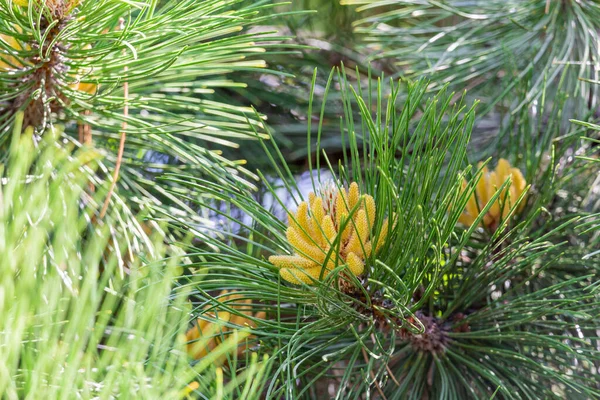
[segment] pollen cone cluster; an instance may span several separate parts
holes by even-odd
[[[219,322],[208,321],[199,317],[194,326],[186,333],[187,345],[187,350],[192,358],[197,359],[204,357],[211,351],[221,344],[223,340],[228,338],[230,333],[235,329],[224,325],[229,324],[237,325],[241,327],[255,328],[257,324],[249,318],[265,319],[265,312],[252,313],[252,308],[251,299],[242,299],[239,293],[230,293],[224,289],[219,296],[219,300],[224,303],[229,303],[230,306],[244,315],[233,314],[224,310],[217,311],[219,313],[207,312],[204,314]],[[247,347],[241,343],[238,347],[238,354],[241,354]],[[225,355],[216,362],[221,365],[225,359]]]
[[[502,191],[484,216],[482,222],[484,226],[493,229],[497,228],[501,220],[505,219],[513,206],[525,189],[526,182],[520,170],[512,167],[508,161],[504,159],[500,159],[495,170],[490,172],[487,167],[483,167],[483,173],[476,185],[476,190],[468,201],[465,209],[458,221],[465,225],[470,226],[475,222],[480,212],[488,203],[507,179],[511,179],[511,185]],[[522,209],[526,202],[522,200],[518,207],[518,210]],[[463,190],[466,190],[467,184],[466,179],[463,183]]]
[[[347,192],[343,187],[339,191],[333,187],[318,195],[311,193],[308,202],[300,203],[296,213],[289,215],[289,225],[285,236],[296,253],[292,255],[278,255],[269,257],[269,261],[280,269],[280,276],[287,281],[296,284],[304,283],[309,284],[327,276],[330,271],[341,265],[347,265],[349,270],[356,276],[361,275],[365,269],[365,260],[382,246],[387,235],[388,227],[387,218],[383,223],[377,242],[373,243],[372,238],[376,215],[375,201],[371,195],[360,195],[357,183],[352,183]]]

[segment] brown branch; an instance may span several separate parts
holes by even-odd
[[[85,123],[83,126],[83,142],[81,142],[85,145],[91,145],[92,143],[92,136],[91,127],[89,124]],[[84,113],[85,116],[89,116],[91,114],[91,110],[85,110]]]
[[[84,124],[79,123],[78,126],[78,138],[80,143],[83,144],[84,140]]]
[[[129,92],[127,79],[123,82],[124,99],[125,103],[124,104],[123,116],[124,118],[122,124],[121,134],[119,147],[115,169],[113,173],[113,177],[109,191],[99,216],[102,220],[106,214],[111,198],[116,186],[122,161],[126,137],[127,121],[129,111],[128,102]],[[120,30],[124,30],[124,19],[120,18],[119,25]],[[124,67],[125,76],[127,75],[128,67]]]
[[[78,124],[78,131],[79,141],[82,145],[91,146],[92,144],[92,139],[91,126],[87,123],[83,122]],[[90,193],[95,192],[95,186],[90,180],[88,186]],[[82,112],[84,116],[88,116],[92,113],[90,110],[86,110]]]

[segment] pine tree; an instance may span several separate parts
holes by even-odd
[[[2,315],[0,390],[8,398],[29,398],[370,399],[600,399],[599,305],[600,225],[598,141],[598,39],[600,10],[596,1],[454,1],[307,0],[286,4],[272,1],[122,0],[0,0],[0,167],[0,307]]]

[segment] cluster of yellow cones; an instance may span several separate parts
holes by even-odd
[[[286,236],[295,253],[291,255],[278,255],[269,257],[269,261],[280,269],[280,276],[291,284],[312,284],[327,277],[329,273],[338,266],[345,265],[356,276],[363,274],[366,260],[384,244],[388,229],[387,219],[383,223],[377,241],[373,242],[373,230],[377,216],[375,202],[371,195],[361,195],[357,183],[352,183],[348,190],[331,186],[318,196],[313,193],[309,194],[309,202],[301,202],[296,212],[289,215],[289,226],[286,232]]]
[[[489,171],[487,167],[483,168],[481,176],[476,185],[475,191],[469,198],[465,209],[463,213],[459,218],[459,222],[467,226],[473,225],[481,212],[506,181],[510,178],[511,182],[510,187],[505,187],[492,204],[482,219],[482,225],[490,229],[495,230],[501,221],[507,218],[510,211],[525,190],[527,185],[522,173],[519,169],[511,167],[510,163],[504,159],[500,159],[494,171]],[[516,209],[519,211],[524,207],[526,201],[521,201]],[[467,189],[467,181],[463,181],[463,190]]]
[[[210,321],[199,317],[195,325],[187,331],[186,337],[188,354],[195,359],[199,359],[204,357],[218,346],[222,344],[222,339],[230,337],[234,329],[230,327],[225,326],[225,324],[235,325],[244,328],[255,328],[256,325],[253,319],[265,319],[265,313],[261,312],[253,313],[251,299],[242,299],[242,296],[238,293],[223,290],[218,297],[220,302],[227,303],[237,311],[241,312],[242,315],[233,314],[224,310],[219,310],[218,314],[208,311],[204,314],[215,321]],[[238,355],[247,349],[242,343],[238,347]],[[226,357],[225,355],[217,361],[217,364],[222,364]]]
[[[331,185],[327,187],[318,195],[310,193],[308,202],[301,202],[296,212],[289,214],[289,226],[286,232],[286,237],[294,252],[292,255],[275,255],[269,257],[269,261],[278,268],[283,279],[294,284],[314,284],[318,281],[323,281],[332,270],[344,264],[353,275],[358,276],[365,272],[365,263],[372,253],[378,251],[385,242],[388,235],[388,219],[384,220],[374,243],[376,220],[382,216],[376,214],[375,202],[372,196],[365,194],[361,195],[357,183],[352,183],[348,190]],[[517,210],[521,210],[526,203],[521,196],[526,189],[526,182],[520,170],[512,167],[506,159],[500,159],[495,170],[489,171],[486,166],[476,185],[476,190],[469,198],[463,214],[459,217],[459,223],[468,226],[473,225],[482,211],[508,179],[512,182],[502,189],[483,217],[482,226],[495,230],[521,197]],[[467,180],[463,184],[463,190],[467,190]]]

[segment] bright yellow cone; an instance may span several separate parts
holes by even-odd
[[[313,193],[309,194],[309,202],[301,202],[295,214],[289,214],[289,226],[286,232],[287,239],[294,250],[294,255],[278,255],[269,257],[269,261],[280,269],[280,276],[287,281],[296,284],[304,283],[312,284],[321,277],[325,278],[330,271],[341,265],[347,265],[350,271],[357,276],[363,274],[365,269],[365,260],[382,246],[387,235],[388,225],[387,218],[383,224],[378,240],[375,244],[371,241],[376,217],[375,201],[371,195],[360,195],[357,183],[352,183],[348,190],[331,185],[322,190],[318,196]],[[352,220],[348,218],[352,212]]]
[[[484,216],[482,222],[485,227],[495,230],[498,226],[501,220],[505,219],[513,206],[525,189],[527,184],[520,170],[512,167],[508,161],[504,159],[500,159],[495,170],[490,172],[487,167],[483,168],[481,176],[476,185],[475,191],[468,201],[465,209],[458,221],[465,225],[470,226],[475,222],[480,212],[489,202],[506,180],[511,179],[511,185],[503,190]],[[520,210],[525,206],[524,197],[517,209]],[[463,183],[463,190],[466,190],[467,184],[466,179]]]
[[[203,358],[211,351],[221,344],[223,337],[228,338],[233,329],[220,324],[199,318],[196,323],[186,334],[188,352],[192,358],[197,359]],[[241,295],[237,293],[230,294],[226,296],[229,292],[223,289],[219,296],[219,300],[223,302],[232,302],[231,307],[241,312],[248,317],[232,314],[225,311],[219,311],[218,314],[211,312],[205,313],[211,318],[223,323],[230,323],[244,327],[255,328],[256,324],[249,317],[261,319],[265,319],[265,312],[252,313],[251,299],[247,299],[241,300]],[[238,354],[241,354],[246,348],[242,343],[238,348]],[[218,366],[225,361],[225,355],[217,361]],[[253,337],[249,336],[246,340]]]

